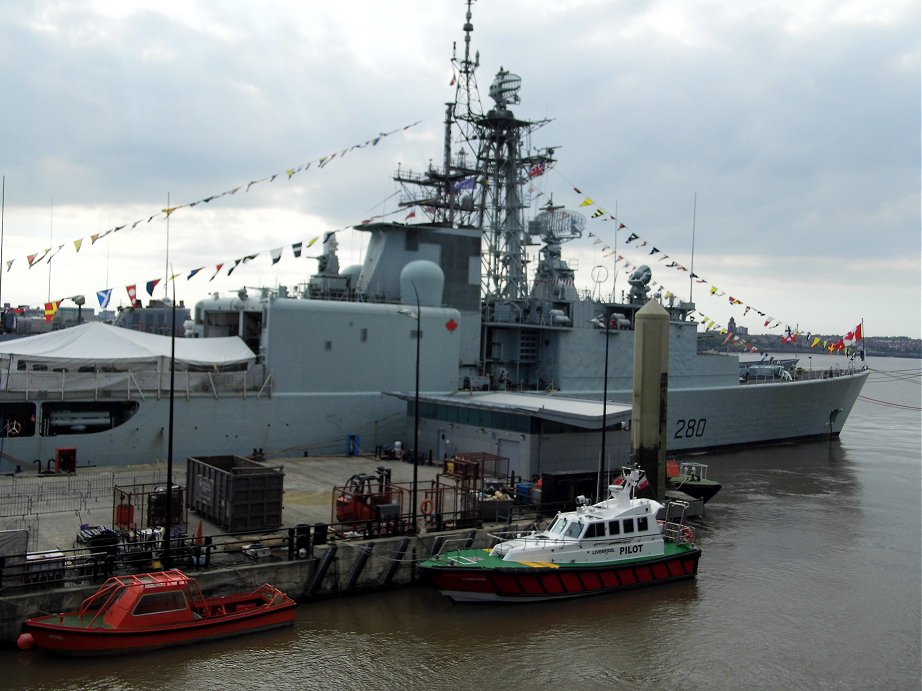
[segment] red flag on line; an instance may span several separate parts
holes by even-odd
[[[61,300],[50,302],[44,303],[44,315],[46,322],[51,322],[56,314],[61,303]]]

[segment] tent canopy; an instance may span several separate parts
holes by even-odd
[[[161,362],[171,358],[171,337],[145,333],[95,322],[84,324],[44,334],[16,339],[0,343],[0,356],[12,363],[18,361],[50,363],[63,367],[74,367],[92,365],[124,366],[133,364]],[[176,365],[225,367],[255,362],[255,355],[238,336],[201,339],[177,338],[175,342]]]

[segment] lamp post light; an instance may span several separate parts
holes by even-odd
[[[73,297],[73,301],[78,307],[77,325],[80,325],[82,322],[82,307],[85,303],[85,296],[81,295],[76,295],[78,296]]]

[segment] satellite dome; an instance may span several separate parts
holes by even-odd
[[[441,307],[442,303],[442,298],[444,286],[444,274],[441,268],[433,262],[426,260],[415,260],[405,265],[401,272],[400,277],[401,303],[406,304],[416,304],[417,300],[421,306]]]

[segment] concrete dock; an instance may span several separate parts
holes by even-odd
[[[266,460],[265,465],[284,469],[283,526],[271,537],[256,534],[249,538],[267,546],[256,559],[242,552],[240,541],[223,547],[218,537],[211,567],[183,566],[184,570],[196,577],[206,594],[223,594],[252,588],[268,581],[301,602],[320,597],[384,589],[410,584],[416,580],[416,564],[430,554],[435,540],[447,541],[446,549],[463,546],[487,546],[491,541],[489,531],[508,526],[498,525],[427,534],[424,524],[417,535],[329,541],[293,558],[287,544],[288,528],[333,522],[333,486],[343,486],[354,473],[373,473],[382,466],[390,470],[392,483],[411,483],[414,465],[401,461],[380,459],[367,456],[323,456]],[[113,487],[166,482],[166,463],[139,466],[94,468],[80,466],[73,475],[41,475],[27,472],[0,477],[0,507],[4,507],[0,530],[29,530],[28,552],[70,550],[81,546],[76,542],[81,525],[113,527],[114,518]],[[82,600],[96,591],[103,577],[98,575],[57,587],[46,585],[0,589],[0,644],[14,645],[23,620],[35,612],[67,611],[77,608]],[[205,536],[221,536],[227,531],[189,511],[187,533],[195,534],[201,521]],[[441,465],[420,464],[417,470],[420,493],[441,471]],[[185,485],[186,462],[173,464],[173,484]]]
[[[74,475],[41,475],[27,468],[24,473],[0,476],[0,509],[4,498],[16,497],[7,503],[7,508],[0,517],[0,530],[25,529],[30,531],[29,552],[73,549],[81,524],[113,527],[113,486],[124,487],[139,484],[166,483],[167,466],[165,461],[151,464],[119,467],[79,467]],[[390,469],[393,483],[412,482],[413,464],[401,461],[377,459],[369,455],[353,456],[317,456],[265,460],[264,466],[281,467],[284,473],[283,528],[333,521],[333,486],[343,486],[353,474],[374,472],[379,467]],[[188,531],[194,535],[201,520],[205,535],[225,533],[224,529],[190,511]],[[418,483],[421,491],[441,472],[441,465],[418,465]],[[174,484],[186,486],[186,461],[174,462],[173,475]]]

